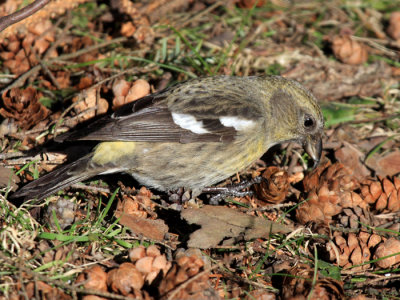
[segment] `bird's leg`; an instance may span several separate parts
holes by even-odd
[[[237,184],[225,187],[209,187],[202,190],[203,193],[210,193],[217,194],[210,198],[209,203],[213,205],[218,205],[221,201],[230,196],[235,197],[240,197],[249,196],[253,195],[253,191],[242,191],[242,190],[250,187],[255,184],[259,183],[264,179],[259,176],[249,180],[247,180]]]

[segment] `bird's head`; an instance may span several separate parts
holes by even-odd
[[[296,141],[302,144],[305,150],[313,160],[315,169],[320,160],[322,149],[322,140],[324,124],[324,119],[320,108],[314,96],[301,85],[298,82],[280,77],[277,77],[272,80],[273,84],[272,93],[270,96],[270,110],[271,116],[275,121],[271,124],[273,137],[276,142],[292,141]]]

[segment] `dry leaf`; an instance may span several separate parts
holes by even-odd
[[[390,177],[400,173],[400,152],[399,150],[395,150],[395,151],[383,156],[374,155],[366,161],[368,167],[369,167],[374,170],[375,170],[376,174],[383,177],[390,176]]]
[[[119,224],[126,226],[134,233],[138,235],[142,235],[150,239],[161,241],[163,240],[166,233],[168,233],[168,227],[163,221],[159,219],[155,220],[145,219],[131,215],[123,213],[120,216]]]
[[[235,238],[242,235],[247,240],[258,238],[268,238],[271,233],[287,233],[293,230],[293,228],[260,218],[248,215],[223,206],[213,206],[207,205],[199,209],[195,209],[191,208],[183,210],[181,216],[191,224],[196,223],[203,227],[191,234],[188,244],[189,247],[206,249],[217,246],[224,238],[229,237]]]

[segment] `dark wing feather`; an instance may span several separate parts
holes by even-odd
[[[169,142],[179,142],[183,143],[198,142],[229,142],[234,140],[238,132],[232,127],[227,127],[220,123],[220,116],[236,116],[240,118],[255,120],[262,117],[259,101],[255,101],[257,96],[244,93],[243,80],[221,76],[220,77],[196,79],[186,83],[176,85],[154,94],[146,96],[124,106],[111,115],[104,117],[77,131],[60,135],[55,141],[72,140],[122,141]],[[209,133],[203,134],[197,134],[185,129],[174,123],[171,112],[189,114],[196,118]],[[231,81],[232,85],[228,86]]]
[[[231,127],[226,127],[221,124],[218,119],[202,119],[204,128],[211,132],[210,134],[197,134],[182,128],[173,122],[170,109],[164,104],[155,105],[157,95],[150,95],[124,106],[113,114],[100,119],[79,130],[66,133],[56,137],[56,141],[75,140],[114,141],[132,141],[155,142],[175,142],[186,143],[203,141],[224,142],[228,142],[233,140],[236,133],[235,129]]]

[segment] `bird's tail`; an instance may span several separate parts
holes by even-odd
[[[98,174],[99,170],[95,168],[90,168],[89,165],[92,155],[89,154],[71,163],[53,171],[38,179],[31,182],[18,191],[11,195],[11,199],[24,198],[24,200],[35,199],[40,200],[54,193],[75,183],[85,180]]]

